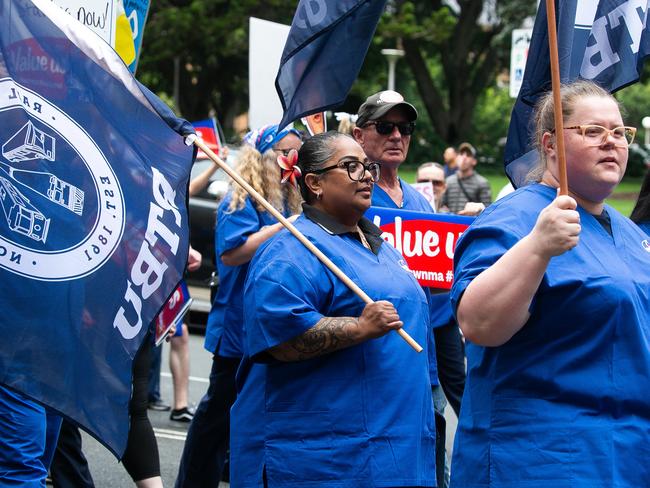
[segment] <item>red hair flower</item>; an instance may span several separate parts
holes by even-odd
[[[298,179],[301,175],[301,169],[296,165],[298,158],[297,150],[291,149],[287,156],[279,155],[277,159],[277,162],[281,169],[281,182],[284,183],[288,181],[296,188],[298,188]]]

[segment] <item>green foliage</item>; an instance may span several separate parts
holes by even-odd
[[[488,87],[481,95],[477,103],[473,116],[471,130],[468,136],[468,140],[472,141],[479,151],[479,155],[489,159],[499,166],[503,165],[503,152],[510,119],[510,114],[515,100],[509,96],[509,88]]]
[[[631,147],[626,175],[631,176],[640,176],[644,174],[646,169],[645,162],[650,160],[650,147],[644,147],[645,134],[648,129],[644,129],[641,124],[643,118],[650,115],[650,83],[646,82],[636,83],[625,88],[616,93],[616,97],[623,106],[623,118],[626,124],[637,127],[636,144]]]
[[[172,99],[174,95],[174,67],[176,58],[179,69],[180,104],[176,111],[190,120],[206,117],[211,110],[215,111],[228,132],[235,116],[246,111],[248,104],[248,29],[250,16],[287,24],[291,22],[296,4],[293,0],[267,0],[263,2],[247,0],[157,0],[152,3],[147,22],[138,73],[138,78],[158,94],[163,93]]]

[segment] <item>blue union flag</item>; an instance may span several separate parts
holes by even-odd
[[[284,112],[280,128],[302,117],[338,106],[344,102],[359,72],[386,1],[382,0],[300,0],[296,11],[282,56],[275,84]]]
[[[125,448],[129,424],[128,405],[131,393],[131,363],[148,330],[149,324],[181,278],[188,252],[186,189],[193,154],[170,124],[182,133],[190,126],[177,118],[149,92],[138,84],[110,47],[48,0],[0,0],[0,299],[1,317],[0,382],[71,418],[121,456]]]
[[[650,32],[647,21],[648,13],[648,4],[646,0],[564,0],[556,3],[556,17],[558,21],[558,51],[560,62],[560,76],[562,82],[569,82],[579,78],[594,80],[612,93],[638,80],[645,59],[650,53]],[[538,98],[551,88],[548,40],[545,2],[541,2],[533,31],[523,83],[512,113],[505,153],[505,171],[515,186],[521,186],[528,171],[537,161],[536,152],[532,149],[533,127],[531,117],[533,108]]]

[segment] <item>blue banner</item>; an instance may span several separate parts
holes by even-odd
[[[4,346],[0,350],[0,383],[20,391],[75,421],[120,457],[125,449],[129,425],[128,403],[131,395],[132,360],[148,332],[150,323],[182,277],[188,254],[186,192],[193,152],[152,106],[154,102],[167,121],[180,129],[190,125],[178,120],[149,93],[144,93],[113,49],[48,0],[0,0],[0,306],[3,311],[0,326]]]
[[[650,53],[650,44],[647,22],[648,5],[645,0],[567,0],[556,3],[556,17],[558,21],[558,52],[560,63],[560,76],[563,84],[580,78],[594,80],[612,93],[638,80],[645,57]],[[513,109],[505,151],[505,171],[516,188],[523,185],[527,173],[538,162],[538,156],[532,146],[534,127],[531,117],[534,106],[539,97],[551,89],[549,51],[545,2],[541,1],[536,19],[521,90]]]
[[[296,11],[282,56],[275,84],[284,112],[280,129],[304,116],[323,111],[341,105],[345,100],[360,70],[380,16],[384,9],[385,0],[300,0]]]

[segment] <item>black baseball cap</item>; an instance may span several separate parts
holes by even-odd
[[[410,121],[415,121],[418,116],[417,111],[413,105],[405,101],[402,95],[395,91],[389,90],[385,90],[374,94],[368,97],[364,103],[360,107],[358,111],[358,117],[356,123],[357,127],[363,127],[366,123],[380,118],[394,108],[401,106],[405,108]]]

